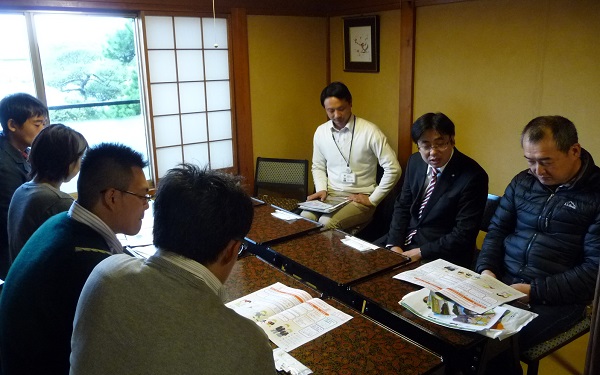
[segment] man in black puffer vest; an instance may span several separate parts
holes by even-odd
[[[558,116],[544,116],[533,119],[524,129],[521,136],[521,142],[529,168],[516,176],[507,187],[493,218],[476,266],[476,272],[490,275],[527,294],[521,301],[530,304],[530,310],[540,315],[521,330],[519,343],[522,350],[537,344],[566,330],[583,316],[587,304],[593,299],[600,252],[600,168],[595,165],[591,155],[579,145],[575,125],[566,118]]]

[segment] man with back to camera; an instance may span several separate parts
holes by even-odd
[[[254,322],[239,315],[222,303],[222,285],[227,279],[235,263],[242,240],[250,229],[253,216],[253,208],[250,198],[240,185],[238,178],[216,171],[206,170],[190,164],[184,164],[169,171],[160,181],[154,205],[154,243],[158,251],[146,261],[121,254],[110,257],[96,267],[83,288],[75,316],[72,342],[71,375],[140,374],[208,374],[222,375],[245,374],[252,375],[275,374],[273,355],[267,336]]]
[[[434,260],[440,258],[465,267],[471,267],[478,233],[488,194],[488,175],[479,164],[455,148],[455,125],[444,113],[425,113],[414,122],[411,129],[411,136],[419,151],[411,156],[407,164],[402,190],[396,200],[389,233],[377,242],[396,252],[400,252],[414,260]]]
[[[0,101],[0,123],[2,127],[2,133],[0,133],[0,255],[0,279],[5,279],[9,266],[7,219],[9,205],[14,191],[21,185],[29,180],[28,175],[30,171],[30,166],[27,160],[27,152],[35,137],[44,127],[48,120],[48,108],[40,101],[31,95],[23,93],[16,93],[7,96]]]
[[[51,217],[28,240],[11,267],[0,297],[0,359],[4,375],[23,374],[68,374],[71,336],[76,305],[82,288],[89,274],[98,263],[112,254],[121,253],[123,248],[114,233],[136,234],[140,229],[144,212],[148,207],[148,184],[142,168],[147,165],[141,154],[124,145],[104,143],[89,149],[82,162],[77,186],[78,198],[68,211]]]
[[[301,213],[302,216],[321,223],[327,228],[345,229],[354,227],[369,221],[373,215],[376,207],[392,189],[400,177],[401,171],[396,155],[388,143],[386,137],[376,125],[352,114],[352,96],[348,88],[341,82],[332,82],[322,91],[320,99],[330,121],[319,126],[314,134],[313,149],[312,170],[316,193],[308,196],[307,200],[324,200],[328,197],[348,198],[351,202],[334,213],[322,214],[306,210]],[[385,171],[378,186],[376,182],[376,167],[378,163]]]
[[[542,116],[534,119],[525,126],[521,136],[521,143],[529,168],[515,176],[506,189],[492,220],[477,262],[476,271],[497,278],[527,295],[521,300],[530,305],[530,310],[540,315],[521,330],[519,338],[520,349],[524,350],[566,330],[584,316],[586,305],[593,299],[600,252],[600,169],[595,164],[590,154],[580,146],[575,125],[562,116]]]

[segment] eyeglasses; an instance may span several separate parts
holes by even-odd
[[[449,140],[447,142],[439,144],[427,145],[417,145],[418,149],[422,151],[429,152],[433,150],[442,151],[443,151],[447,150],[450,144]]]
[[[123,193],[129,194],[137,197],[148,202],[154,199],[154,197],[148,194],[142,195],[137,194],[130,191],[115,189]]]

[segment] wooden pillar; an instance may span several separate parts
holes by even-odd
[[[410,135],[410,130],[413,120],[413,99],[414,77],[416,10],[414,1],[403,1],[401,3],[401,35],[400,58],[399,114],[398,133],[398,158],[402,168],[406,167],[408,159],[412,152],[412,141]]]
[[[248,41],[247,16],[245,8],[231,8],[231,22],[233,65],[234,91],[234,103],[236,123],[236,144],[238,167],[238,173],[244,177],[250,194],[253,192],[254,176],[254,162],[252,132],[252,121],[251,104]]]

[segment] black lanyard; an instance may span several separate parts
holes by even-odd
[[[353,142],[354,131],[356,126],[356,116],[354,115],[353,127],[351,137],[351,141],[349,153],[348,158],[347,160],[345,156],[344,156],[338,144],[335,140],[333,133],[331,134],[332,136],[332,138],[340,154],[346,163],[348,168],[349,168],[349,162],[351,155],[352,146]]]

